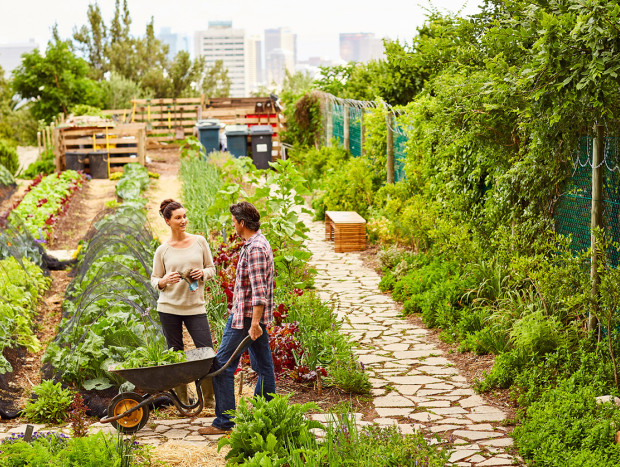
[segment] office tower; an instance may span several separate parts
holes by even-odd
[[[288,28],[265,29],[265,62],[266,80],[268,85],[274,83],[279,86],[282,84],[286,68],[290,73],[294,73],[297,60],[297,36]]]
[[[251,92],[256,91],[261,84],[263,84],[262,49],[262,42],[259,36],[250,36],[247,41],[247,54],[248,74],[247,72],[248,80],[248,86]]]
[[[370,60],[383,58],[384,48],[382,39],[376,37],[371,33],[340,33],[340,55],[342,59],[346,61],[365,62]]]
[[[213,21],[208,23],[208,30],[195,32],[195,53],[197,57],[205,57],[206,67],[212,67],[217,60],[222,60],[231,81],[230,97],[244,97],[249,95],[248,76],[248,57],[245,30],[233,29],[231,21]]]

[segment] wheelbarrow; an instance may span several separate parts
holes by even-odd
[[[107,416],[99,421],[103,423],[110,423],[119,431],[130,434],[138,431],[145,426],[148,420],[150,411],[149,407],[157,397],[165,395],[170,398],[182,416],[189,417],[194,417],[201,413],[204,406],[203,396],[200,382],[206,378],[211,378],[218,375],[228,367],[234,359],[240,355],[252,340],[248,335],[240,344],[224,366],[214,372],[210,372],[216,353],[211,347],[204,347],[186,351],[187,361],[179,363],[128,369],[114,369],[109,371],[117,374],[133,384],[138,389],[147,393],[143,396],[135,392],[124,392],[117,395],[108,407]],[[195,382],[197,401],[187,405],[180,400],[173,388],[177,386]]]

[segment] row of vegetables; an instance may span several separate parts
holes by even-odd
[[[47,241],[58,218],[67,209],[69,200],[82,185],[86,179],[84,175],[74,171],[67,171],[38,177],[26,188],[22,198],[14,204],[0,220],[2,227],[0,234],[0,375],[12,371],[12,367],[4,354],[4,350],[21,346],[34,353],[40,351],[41,345],[33,329],[40,300],[50,286],[51,281],[42,267],[41,248],[37,243]]]

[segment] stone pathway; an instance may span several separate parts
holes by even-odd
[[[449,461],[458,466],[504,466],[523,463],[505,450],[512,448],[512,441],[507,428],[497,425],[507,417],[503,412],[476,394],[466,380],[437,347],[426,339],[427,330],[413,325],[400,316],[395,302],[388,296],[381,293],[378,287],[380,277],[375,271],[365,267],[358,253],[335,253],[333,242],[324,241],[324,222],[312,222],[310,216],[303,214],[302,218],[310,229],[308,245],[313,255],[310,264],[317,269],[316,287],[323,299],[331,301],[335,305],[339,320],[343,322],[342,331],[359,344],[356,353],[370,376],[375,409],[379,416],[373,422],[383,425],[397,424],[402,433],[410,433],[414,430],[422,430],[440,435],[455,447]]]

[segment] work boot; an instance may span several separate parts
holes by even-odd
[[[214,392],[213,387],[212,378],[205,378],[200,383],[203,396],[204,408],[215,408]]]
[[[177,396],[182,404],[189,405],[187,385],[186,384],[182,384],[173,388]]]

